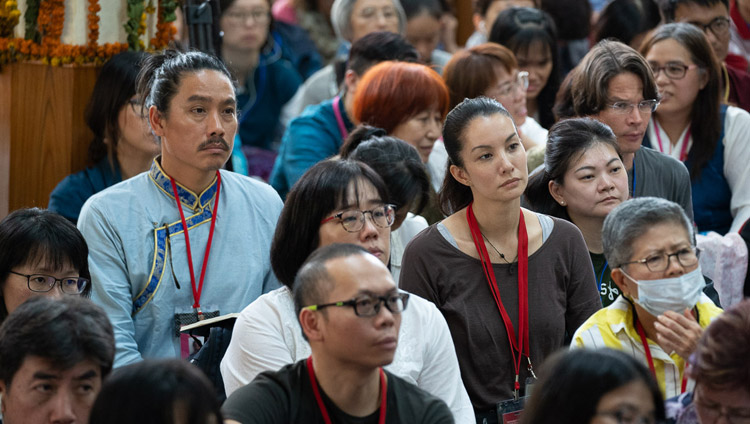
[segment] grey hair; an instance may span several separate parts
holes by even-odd
[[[330,16],[334,31],[338,39],[351,43],[353,42],[352,38],[351,17],[355,3],[359,0],[335,0],[331,8]],[[397,12],[399,20],[398,30],[400,35],[404,35],[407,18],[404,10],[399,0],[392,0],[394,6]]]
[[[664,223],[673,223],[682,226],[687,232],[691,245],[695,246],[695,238],[691,222],[680,205],[665,199],[653,197],[642,197],[625,201],[610,212],[604,222],[602,230],[602,239],[604,254],[611,268],[616,268],[631,260],[633,252],[633,243],[653,226]]]

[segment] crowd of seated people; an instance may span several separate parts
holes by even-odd
[[[460,48],[444,37],[454,32],[454,2],[438,0],[221,0],[221,47],[218,57],[196,51],[121,53],[102,66],[85,115],[93,134],[88,168],[65,178],[51,194],[48,209],[24,208],[10,212],[0,223],[0,423],[440,423],[701,424],[750,422],[750,300],[750,284],[724,281],[725,274],[749,281],[750,155],[749,0],[478,0],[473,2],[475,34]],[[738,250],[732,273],[708,273],[703,258],[721,255],[715,244],[700,244],[704,234],[730,242]]]

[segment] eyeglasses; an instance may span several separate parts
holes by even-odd
[[[698,391],[696,389],[693,400],[696,408],[700,410],[700,415],[709,419],[708,423],[715,423],[721,417],[725,417],[726,422],[730,424],[750,424],[750,409],[746,408],[730,408],[720,404],[706,402],[701,399]]]
[[[363,19],[368,19],[366,20],[377,18],[379,13],[384,19],[397,19],[398,15],[396,9],[392,7],[386,7],[379,9],[375,7],[365,7],[359,12],[358,16]]]
[[[633,110],[637,107],[640,113],[645,114],[655,112],[659,104],[659,101],[655,99],[648,100],[644,100],[636,104],[627,102],[617,102],[606,105],[612,109],[615,113],[623,115],[627,115],[631,114]]]
[[[128,102],[134,114],[144,119],[148,117],[148,109],[144,108],[143,105],[138,98],[132,98],[128,100]]]
[[[88,279],[81,277],[67,277],[60,279],[58,279],[53,276],[41,274],[35,274],[27,275],[12,271],[8,271],[11,273],[19,276],[26,277],[27,281],[27,285],[30,290],[34,292],[49,292],[58,282],[63,293],[68,294],[78,294],[82,293],[89,282]]]
[[[630,405],[623,405],[620,409],[612,411],[606,411],[596,412],[596,416],[607,416],[612,418],[619,424],[661,424],[653,416],[643,415],[634,407]]]
[[[334,219],[338,219],[347,232],[358,232],[364,227],[365,219],[365,214],[369,213],[374,224],[382,228],[388,228],[393,224],[395,217],[395,205],[390,204],[386,204],[369,210],[349,210],[338,213],[321,221],[321,225]]]
[[[370,317],[375,316],[379,313],[382,303],[391,313],[398,314],[405,310],[407,306],[409,297],[409,293],[395,293],[385,296],[363,296],[346,301],[341,301],[332,303],[317,305],[312,305],[302,308],[313,311],[317,311],[327,307],[335,306],[338,307],[353,307],[355,314],[360,317]]]
[[[669,63],[664,66],[659,66],[653,63],[649,63],[651,68],[655,79],[658,78],[659,73],[663,70],[668,78],[672,80],[678,80],[684,78],[688,70],[697,68],[698,66],[696,64],[686,65],[678,63]]]
[[[498,97],[505,97],[511,94],[516,90],[521,89],[525,93],[528,88],[529,84],[529,75],[527,71],[522,71],[517,74],[514,80],[505,82],[498,88],[494,94]]]
[[[730,20],[725,17],[717,17],[707,24],[703,24],[698,22],[688,22],[691,24],[701,29],[705,32],[708,28],[716,37],[727,36],[730,24]]]
[[[621,264],[620,266],[637,263],[645,264],[648,269],[653,272],[663,272],[669,267],[670,259],[671,257],[675,257],[679,264],[684,267],[688,267],[694,265],[698,262],[700,251],[699,249],[690,247],[691,248],[684,248],[674,253],[670,254],[663,253],[650,256],[646,258]]]
[[[236,23],[243,24],[247,23],[250,18],[252,18],[253,22],[257,24],[265,24],[269,22],[270,18],[270,10],[254,10],[252,11],[228,11],[224,13],[224,16],[231,20],[235,21]]]

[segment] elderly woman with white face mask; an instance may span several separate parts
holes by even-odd
[[[574,334],[572,347],[596,349],[606,347],[625,351],[646,364],[655,376],[665,397],[669,398],[686,391],[688,380],[684,373],[686,361],[696,348],[699,338],[712,319],[722,312],[703,291],[705,284],[698,260],[698,252],[694,244],[693,227],[680,206],[675,203],[659,198],[643,197],[624,202],[607,215],[602,231],[602,242],[605,256],[612,268],[611,277],[622,293],[611,305],[590,317]]]

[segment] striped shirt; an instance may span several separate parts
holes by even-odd
[[[571,349],[581,348],[592,349],[610,348],[622,351],[641,361],[648,367],[645,351],[640,337],[635,327],[635,317],[633,305],[622,296],[618,296],[614,303],[591,316],[574,334]],[[686,360],[675,353],[667,354],[656,342],[647,338],[654,364],[657,382],[665,398],[670,398],[681,394],[682,378]],[[698,321],[702,328],[706,328],[714,318],[723,312],[703,293],[696,306]]]

